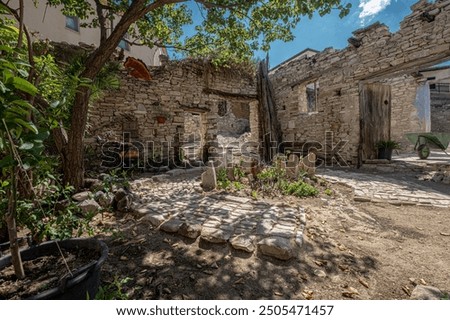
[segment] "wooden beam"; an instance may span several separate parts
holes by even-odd
[[[213,94],[224,97],[229,98],[233,98],[250,100],[254,100],[258,99],[258,97],[255,93],[254,95],[250,94],[245,94],[228,92],[216,89],[208,88],[204,88],[203,91],[204,94]]]

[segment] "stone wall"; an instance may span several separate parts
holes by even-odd
[[[394,34],[390,33],[387,26],[377,23],[353,33],[349,46],[342,50],[327,49],[313,56],[291,61],[280,65],[270,73],[274,89],[278,113],[282,127],[284,141],[304,142],[309,141],[317,141],[324,146],[326,131],[331,131],[333,135],[332,145],[344,140],[349,143],[339,152],[349,164],[356,164],[363,160],[363,156],[358,152],[360,145],[360,90],[364,84],[378,82],[391,82],[392,104],[392,122],[391,137],[404,141],[403,133],[420,129],[421,119],[413,102],[416,96],[413,77],[420,68],[427,67],[446,60],[450,57],[450,1],[442,0],[435,3],[420,1],[411,7],[413,12],[402,21],[400,30]],[[314,108],[305,109],[306,89],[315,83],[317,97]],[[404,76],[405,84],[399,85],[398,78]]]
[[[233,133],[237,139],[244,131],[251,136],[259,133],[251,133],[249,104],[256,101],[256,88],[253,75],[249,75],[243,71],[230,69],[215,69],[209,62],[189,60],[169,62],[163,66],[150,68],[152,80],[148,81],[140,80],[129,76],[126,70],[122,71],[120,78],[120,89],[107,92],[91,109],[89,115],[89,128],[86,140],[89,145],[98,147],[100,141],[132,141],[139,148],[146,164],[149,159],[161,165],[168,165],[168,159],[176,159],[180,148],[185,145],[191,147],[190,143],[197,141],[195,153],[199,158],[212,156],[219,151],[218,136],[223,132]],[[224,104],[227,108],[227,121],[219,115],[220,109]]]
[[[442,90],[436,91],[437,90],[431,91],[431,132],[446,132],[450,133],[450,92],[446,92],[449,88],[446,86]],[[446,83],[445,83],[445,85],[450,85]]]
[[[432,107],[431,112],[431,128],[432,132],[443,132],[450,133],[450,104],[447,105],[437,106]]]

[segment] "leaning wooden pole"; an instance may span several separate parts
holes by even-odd
[[[259,113],[262,144],[263,142],[262,151],[262,156],[264,161],[271,162],[275,153],[277,152],[278,148],[282,141],[282,136],[281,127],[278,119],[273,89],[269,77],[269,59],[267,58],[260,62],[258,70],[257,83],[259,106]]]

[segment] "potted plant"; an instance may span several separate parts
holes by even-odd
[[[380,140],[376,145],[376,146],[378,153],[378,159],[386,159],[390,161],[392,158],[392,151],[400,148],[400,144],[398,142],[391,140]]]

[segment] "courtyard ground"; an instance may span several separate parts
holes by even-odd
[[[104,267],[103,286],[117,289],[117,285],[122,282],[122,290],[129,299],[409,299],[409,295],[416,284],[427,284],[448,292],[450,288],[448,269],[450,262],[450,205],[450,189],[448,185],[429,181],[418,181],[416,173],[374,173],[354,171],[326,171],[318,172],[331,181],[333,194],[304,199],[285,197],[278,199],[264,199],[267,203],[276,205],[282,202],[294,208],[303,208],[306,216],[306,226],[303,232],[303,244],[296,258],[284,261],[261,254],[259,250],[250,253],[235,249],[229,244],[215,244],[199,238],[190,239],[177,234],[163,232],[144,219],[131,214],[121,215],[110,213],[98,215],[95,222],[101,238],[106,241],[110,249],[110,255]],[[150,203],[160,206],[153,197],[170,194],[171,189],[179,198],[159,198],[168,205],[160,210],[176,210],[177,202],[184,197],[197,196],[208,197],[217,193],[195,193],[199,183],[198,175],[171,177],[152,185],[138,185],[149,198]],[[428,196],[436,201],[426,201]],[[387,198],[375,196],[386,194]],[[373,177],[368,185],[368,177]]]

